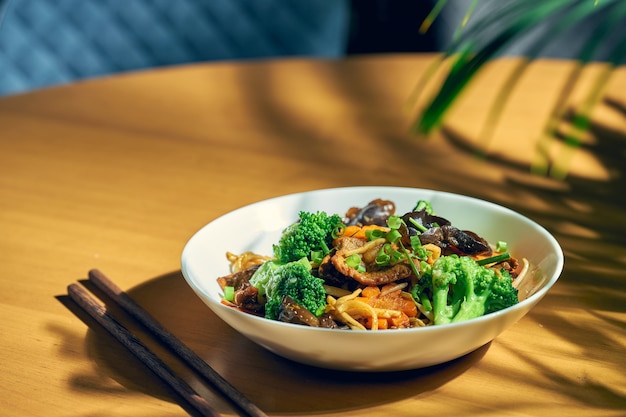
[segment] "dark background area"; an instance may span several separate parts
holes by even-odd
[[[396,52],[426,52],[438,50],[441,46],[437,41],[435,30],[420,33],[420,24],[426,17],[434,5],[434,1],[396,0],[391,1],[379,0],[352,0],[350,6],[350,18],[348,42],[346,49],[347,54],[379,53]]]

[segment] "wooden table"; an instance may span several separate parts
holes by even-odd
[[[0,407],[11,416],[184,416],[170,393],[144,366],[97,326],[88,326],[67,308],[66,285],[85,278],[89,269],[98,267],[270,415],[423,416],[473,415],[490,416],[623,416],[626,411],[626,230],[625,212],[626,68],[616,69],[603,100],[593,114],[590,136],[583,149],[574,156],[569,176],[562,181],[529,174],[535,143],[572,62],[548,61],[534,63],[515,91],[490,144],[493,158],[477,158],[474,150],[491,102],[517,61],[505,60],[490,65],[454,108],[442,132],[425,142],[407,133],[412,114],[404,109],[410,92],[434,56],[394,55],[352,58],[339,62],[301,60],[195,65],[123,75],[0,99],[0,312],[3,324],[0,339]],[[553,232],[564,248],[566,263],[562,278],[535,310],[490,344],[459,360],[433,368],[390,374],[353,374],[314,369],[283,360],[254,345],[221,322],[187,288],[179,268],[180,250],[198,228],[225,212],[262,199],[305,190],[350,185],[390,185],[432,188],[471,195],[506,205],[534,219]],[[161,350],[167,361],[225,415],[233,411],[179,362]],[[600,67],[592,66],[583,73],[581,87],[591,84]],[[583,96],[575,92],[573,104]]]

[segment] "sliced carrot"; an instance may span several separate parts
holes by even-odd
[[[402,315],[398,317],[388,319],[391,323],[392,327],[399,328],[406,328],[410,326],[410,321],[408,316],[404,313],[402,313]]]
[[[359,226],[347,226],[344,231],[342,237],[352,237],[366,240],[366,232],[370,230],[380,230],[386,232],[390,229],[387,227],[375,225],[366,225],[361,227]]]
[[[389,324],[387,319],[382,318],[378,318],[378,330],[385,330],[389,328]],[[364,322],[363,325],[368,329],[372,329],[373,327],[373,318],[371,317],[367,317]]]
[[[368,286],[362,289],[361,296],[364,298],[369,298],[374,297],[380,295],[381,291],[377,286]]]
[[[342,236],[345,237],[352,237],[362,230],[360,226],[351,225],[353,226],[347,226],[344,230]]]
[[[405,328],[410,326],[410,317],[416,317],[418,314],[417,305],[409,298],[405,297],[400,289],[391,291],[397,284],[387,284],[380,288],[377,286],[368,286],[362,289],[361,293],[355,300],[368,304],[374,308],[399,311],[400,315],[389,318],[378,317],[378,329],[399,328]],[[369,316],[364,317],[360,317],[359,320],[366,328],[371,329],[373,325],[373,318]]]
[[[388,318],[378,318],[378,330],[383,330],[393,328],[406,328],[410,326],[410,319],[405,313],[401,313],[399,316]],[[368,329],[372,329],[373,325],[373,317],[366,317],[359,321]]]
[[[375,307],[380,308],[401,311],[409,317],[416,317],[418,313],[416,304],[411,299],[403,297],[401,290],[396,290],[377,297],[375,304],[370,304]],[[393,288],[396,284],[387,284],[381,288],[381,294]]]

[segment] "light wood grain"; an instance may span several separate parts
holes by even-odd
[[[0,337],[0,407],[14,416],[184,416],[166,389],[135,359],[95,326],[88,327],[65,307],[66,284],[86,277],[88,269],[99,268],[269,415],[417,416],[422,415],[541,416],[621,416],[626,408],[626,249],[624,157],[626,148],[626,70],[618,68],[594,117],[588,147],[576,157],[570,177],[561,182],[528,174],[533,146],[562,77],[572,62],[542,61],[534,64],[497,127],[493,158],[476,159],[469,147],[478,142],[482,119],[502,78],[515,62],[499,60],[473,85],[454,108],[442,134],[421,142],[407,133],[412,114],[404,110],[409,93],[434,56],[394,55],[336,61],[294,60],[196,65],[122,75],[0,99],[0,316],[4,325]],[[552,231],[565,249],[566,263],[562,278],[535,310],[488,346],[448,365],[396,374],[356,375],[313,369],[285,361],[252,344],[219,321],[188,289],[180,273],[179,257],[185,242],[197,229],[223,213],[261,199],[318,188],[376,184],[433,188],[488,199],[524,213]],[[225,415],[233,411],[181,363],[151,342],[148,343]]]

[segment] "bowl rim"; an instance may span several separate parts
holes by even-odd
[[[557,239],[543,226],[526,216],[503,205],[472,196],[445,191],[423,188],[378,185],[376,186],[352,186],[315,189],[299,192],[295,192],[269,198],[246,204],[220,215],[207,223],[194,233],[184,246],[181,256],[181,271],[188,284],[208,304],[211,309],[218,308],[224,311],[235,313],[249,320],[258,321],[264,325],[279,326],[285,326],[289,329],[305,329],[310,332],[331,332],[335,334],[361,334],[379,335],[370,337],[389,337],[390,334],[425,333],[439,332],[443,329],[452,329],[458,327],[477,326],[484,322],[493,320],[499,316],[507,315],[516,310],[522,310],[539,302],[558,280],[562,273],[564,266],[564,256],[563,251]],[[283,199],[312,194],[328,192],[357,191],[383,192],[385,190],[393,190],[397,192],[425,192],[473,201],[513,215],[532,225],[545,237],[555,251],[556,256],[554,273],[546,281],[542,287],[523,300],[510,307],[472,319],[460,322],[422,327],[395,329],[391,331],[361,331],[349,329],[333,329],[304,326],[267,319],[263,317],[241,311],[223,304],[196,284],[188,267],[190,247],[201,233],[212,224],[232,214],[256,205],[266,204]]]

